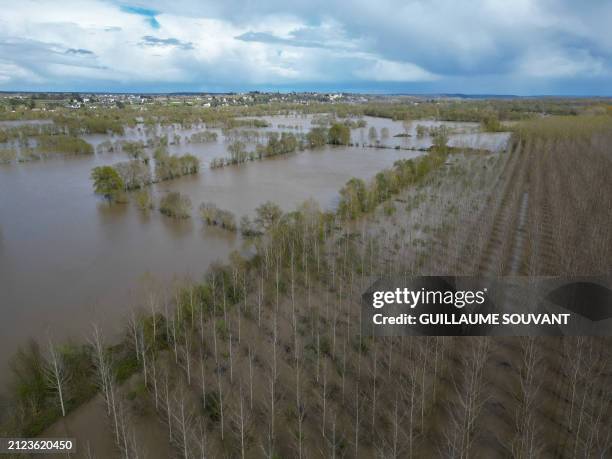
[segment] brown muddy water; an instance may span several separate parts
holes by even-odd
[[[259,204],[271,199],[288,211],[309,197],[318,201],[322,208],[331,209],[337,204],[339,188],[351,177],[369,178],[398,159],[414,157],[422,153],[414,151],[349,147],[329,147],[213,170],[205,166],[212,158],[225,155],[227,145],[220,134],[218,141],[198,144],[181,144],[168,147],[171,153],[191,152],[201,159],[204,166],[200,174],[154,185],[152,189],[156,200],[167,191],[179,191],[188,195],[193,202],[192,219],[173,220],[155,211],[144,213],[131,204],[110,206],[93,194],[90,172],[93,167],[127,160],[121,153],[106,153],[85,157],[48,160],[16,165],[0,165],[0,393],[7,380],[9,358],[30,336],[41,341],[71,339],[82,341],[94,321],[111,335],[119,331],[131,306],[143,303],[142,289],[147,282],[170,284],[175,279],[200,279],[212,261],[225,259],[232,250],[241,250],[243,246],[240,236],[203,225],[196,214],[200,202],[209,201],[240,216],[252,213]],[[369,118],[364,136],[370,125],[389,128],[390,136],[385,142],[417,142],[416,139],[390,137],[404,129],[399,122]],[[273,130],[288,130],[276,125],[298,124],[304,133],[310,128],[310,117],[273,117]],[[131,129],[125,137],[145,139],[145,129]],[[96,146],[110,136],[87,136],[87,140]],[[483,136],[469,133],[473,126],[461,123],[467,133],[452,136],[451,144],[462,135]],[[191,133],[171,126],[168,131],[183,136]],[[352,141],[359,141],[362,129],[354,129]],[[501,143],[498,138],[485,136],[486,142]],[[471,137],[472,144],[480,142],[479,138]],[[428,139],[417,139],[427,145]],[[156,134],[164,133],[158,126]]]

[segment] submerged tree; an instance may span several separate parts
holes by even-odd
[[[368,137],[370,141],[370,142],[374,142],[378,140],[378,134],[376,128],[373,126],[372,125],[369,129],[368,133]]]
[[[266,231],[276,224],[280,219],[282,215],[282,211],[278,205],[270,201],[268,201],[256,208],[256,215],[255,222],[261,230]]]
[[[343,124],[333,124],[329,130],[328,137],[328,143],[336,145],[348,145],[350,142],[350,128]]]
[[[320,127],[316,127],[311,129],[307,136],[307,143],[310,148],[315,148],[323,146],[327,143],[328,137],[327,129]]]
[[[151,184],[152,180],[151,173],[148,165],[138,160],[133,160],[116,164],[115,164],[114,168],[120,176],[123,182],[125,190],[133,190],[142,188]]]
[[[435,129],[431,132],[433,143],[433,150],[440,152],[445,152],[447,149],[447,145],[449,138],[449,130],[446,126],[442,125]]]
[[[247,215],[243,215],[240,220],[240,224],[239,225],[242,236],[247,237],[251,237],[260,235],[261,233],[254,222]]]
[[[161,181],[170,180],[184,175],[195,174],[199,173],[200,163],[198,158],[190,154],[185,154],[181,156],[175,155],[169,155],[164,148],[157,148],[154,154],[155,162],[155,172],[156,180]]]
[[[153,209],[154,207],[153,199],[150,192],[147,190],[140,190],[135,194],[135,199],[136,203],[140,210],[147,211]]]
[[[412,128],[412,121],[410,118],[406,118],[402,121],[402,125],[404,130],[404,134],[405,136],[409,136]]]
[[[124,183],[116,169],[110,166],[99,166],[101,167],[96,167],[92,170],[91,177],[94,182],[94,193],[101,195],[110,202],[116,201],[124,188]]]
[[[131,159],[136,160],[141,160],[148,163],[148,159],[145,153],[144,149],[145,145],[142,141],[123,141],[121,145],[123,152],[128,155]]]
[[[170,192],[160,200],[159,210],[163,214],[175,218],[187,218],[190,216],[191,200],[187,197],[178,192]]]
[[[218,208],[214,203],[208,202],[203,202],[199,208],[199,212],[202,219],[207,225],[215,226],[219,226],[230,231],[235,231],[237,227],[235,216],[232,212]]]
[[[247,157],[246,145],[241,140],[236,140],[228,146],[228,151],[230,155],[230,161],[233,163],[241,163],[246,161]]]

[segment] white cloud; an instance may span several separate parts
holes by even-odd
[[[470,0],[459,2],[452,0],[384,0],[294,1],[269,0],[260,2],[233,0],[222,2],[206,0],[154,0],[146,3],[134,0],[134,6],[155,9],[154,18],[121,8],[125,3],[100,0],[79,1],[23,0],[0,9],[0,88],[72,86],[135,87],[154,84],[185,85],[195,90],[210,86],[279,85],[358,82],[399,83],[419,82],[441,85],[458,77],[476,82],[485,77],[514,78],[524,83],[527,79],[610,78],[612,63],[612,29],[608,26],[612,5],[605,2],[589,3],[579,7],[566,0]]]
[[[520,63],[517,69],[517,75],[539,78],[570,78],[578,76],[583,76],[592,77],[602,75],[605,71],[605,62],[594,57],[584,50],[568,51],[548,47],[544,47],[537,50],[530,50]]]
[[[368,62],[363,68],[356,71],[355,75],[360,78],[365,80],[385,82],[410,82],[433,81],[439,78],[437,76],[412,63],[400,62],[379,59]]]
[[[21,67],[11,62],[5,62],[0,59],[0,85],[10,83],[16,81],[34,81],[40,83],[42,83],[44,80],[38,78],[37,75],[24,68]]]

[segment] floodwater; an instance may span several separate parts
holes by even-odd
[[[389,119],[366,116],[362,118],[367,122],[366,127],[352,129],[351,141],[362,146],[366,145],[420,149],[429,148],[432,144],[432,138],[427,135],[421,138],[417,137],[417,126],[421,125],[428,128],[444,125],[451,131],[448,146],[502,151],[506,146],[510,135],[508,132],[488,133],[480,133],[480,124],[473,122],[452,122],[428,120],[415,120],[405,127],[402,123]],[[297,133],[307,133],[315,124],[311,123],[316,116],[296,115],[298,116],[265,116],[260,118],[269,122],[271,126],[268,130],[280,132],[285,131]],[[370,130],[373,126],[376,136],[370,138]]]
[[[0,121],[0,128],[10,128],[22,126],[33,126],[53,124],[53,120],[37,119],[34,120],[6,120]]]
[[[351,177],[369,178],[398,159],[414,157],[422,153],[416,151],[350,147],[326,147],[318,150],[308,151],[212,170],[204,166],[200,174],[154,185],[152,189],[156,201],[167,191],[179,191],[190,196],[193,206],[191,220],[173,220],[155,211],[144,213],[131,204],[110,206],[93,194],[90,172],[93,167],[127,160],[123,153],[98,153],[89,157],[59,158],[16,165],[0,165],[0,389],[6,381],[8,358],[30,337],[46,342],[51,336],[57,341],[70,338],[81,341],[94,321],[112,335],[120,330],[130,306],[143,303],[141,291],[146,282],[170,284],[173,279],[200,279],[213,261],[226,258],[231,251],[244,248],[240,236],[203,224],[197,216],[197,208],[202,201],[209,201],[240,216],[251,213],[260,204],[270,199],[289,211],[308,198],[314,198],[323,208],[330,209],[337,204],[339,188]],[[215,142],[172,145],[168,149],[173,153],[192,152],[206,165],[214,157],[225,156],[226,144],[219,130],[219,139]],[[368,124],[376,122],[378,130],[388,125],[391,136],[403,129],[400,123],[368,118]],[[144,138],[146,131],[143,127],[127,130],[126,138]],[[305,133],[310,127],[310,118],[290,117],[294,125],[300,123]],[[120,139],[99,135],[86,137],[94,146],[106,140]],[[192,132],[172,127],[167,130],[184,137]],[[280,117],[270,118],[275,124],[290,124]],[[352,132],[355,141],[361,130],[357,129]],[[163,133],[158,126],[155,134]],[[389,137],[401,142],[406,139]]]

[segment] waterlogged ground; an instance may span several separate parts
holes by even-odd
[[[107,140],[145,140],[147,136],[167,134],[171,141],[178,135],[180,143],[168,146],[171,153],[192,153],[201,159],[204,166],[200,174],[154,185],[152,189],[156,200],[168,191],[179,191],[191,197],[193,218],[180,221],[167,218],[156,211],[144,213],[131,204],[109,206],[93,194],[90,173],[93,167],[127,160],[124,154],[106,152],[87,157],[59,158],[14,165],[0,165],[0,387],[6,382],[8,358],[31,336],[45,342],[50,336],[58,340],[71,337],[81,341],[91,323],[96,322],[108,331],[117,332],[131,305],[142,303],[142,289],[151,283],[168,283],[175,279],[199,279],[213,261],[225,258],[233,250],[241,250],[243,246],[240,236],[203,225],[197,215],[197,206],[204,201],[211,201],[237,215],[250,214],[260,204],[270,199],[288,211],[307,198],[315,198],[323,208],[334,208],[338,199],[338,191],[350,177],[369,178],[398,159],[414,157],[422,153],[416,151],[354,147],[328,147],[212,170],[206,166],[215,157],[226,156],[227,143],[218,128],[219,140],[205,143],[186,143],[184,139],[205,126],[196,126],[187,131],[175,126],[149,129],[140,126],[127,130],[124,137],[99,135],[85,136],[86,140],[96,146]],[[368,127],[352,131],[353,142],[369,144],[368,131],[370,126],[376,126],[381,144],[420,148],[431,145],[430,138],[416,139],[416,121],[411,128],[413,137],[392,137],[406,131],[400,122],[366,117]],[[502,149],[508,134],[479,134],[477,125],[468,123],[446,123],[463,132],[452,135],[450,144],[481,148]],[[312,116],[266,117],[273,126],[261,130],[309,132]],[[381,129],[388,127],[389,137],[382,138]],[[441,123],[419,122],[428,125]]]
[[[417,126],[421,125],[428,128],[444,125],[450,129],[451,133],[448,145],[458,147],[485,149],[499,151],[504,149],[509,138],[509,132],[489,133],[481,132],[480,123],[466,122],[444,122],[429,120],[414,120],[407,127],[402,123],[390,119],[365,116],[366,126],[361,128],[352,129],[351,141],[360,145],[379,145],[387,147],[395,147],[421,149],[428,148],[433,144],[430,136],[417,137]],[[312,121],[321,116],[300,115],[298,116],[266,116],[258,118],[267,120],[272,126],[266,130],[273,130],[278,132],[285,131],[300,133],[306,133],[313,127],[317,127]],[[370,127],[375,127],[376,137],[370,138]],[[385,128],[389,131],[386,136],[383,132]]]

